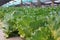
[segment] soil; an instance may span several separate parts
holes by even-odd
[[[1,28],[0,30],[0,40],[23,40],[19,37],[14,37],[6,39],[4,36],[4,34]]]

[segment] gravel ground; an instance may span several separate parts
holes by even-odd
[[[23,40],[19,37],[14,37],[6,39],[4,36],[4,34],[1,28],[0,30],[0,40]]]

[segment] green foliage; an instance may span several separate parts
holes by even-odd
[[[3,16],[0,16],[1,17],[3,18],[3,22],[6,23],[4,24],[8,26],[3,27],[4,31],[6,35],[6,37],[11,37],[8,35],[16,34],[14,35],[20,35],[20,37],[25,38],[27,40],[57,40],[60,34],[59,35],[60,29],[59,31],[60,27],[60,8],[59,10],[60,7],[56,8],[57,7],[53,8],[18,8],[20,7],[15,8],[11,7],[13,8],[5,8],[1,10],[2,9],[0,9],[2,12],[4,15]],[[19,32],[15,34],[15,32],[17,31]],[[8,10],[7,11],[7,9],[8,9]],[[4,11],[2,11],[2,10],[3,10]],[[6,14],[4,14],[4,13],[5,13]]]

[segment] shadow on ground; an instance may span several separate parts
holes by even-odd
[[[0,40],[23,40],[19,37],[14,37],[6,39],[4,36],[4,34],[1,28],[0,30]]]

